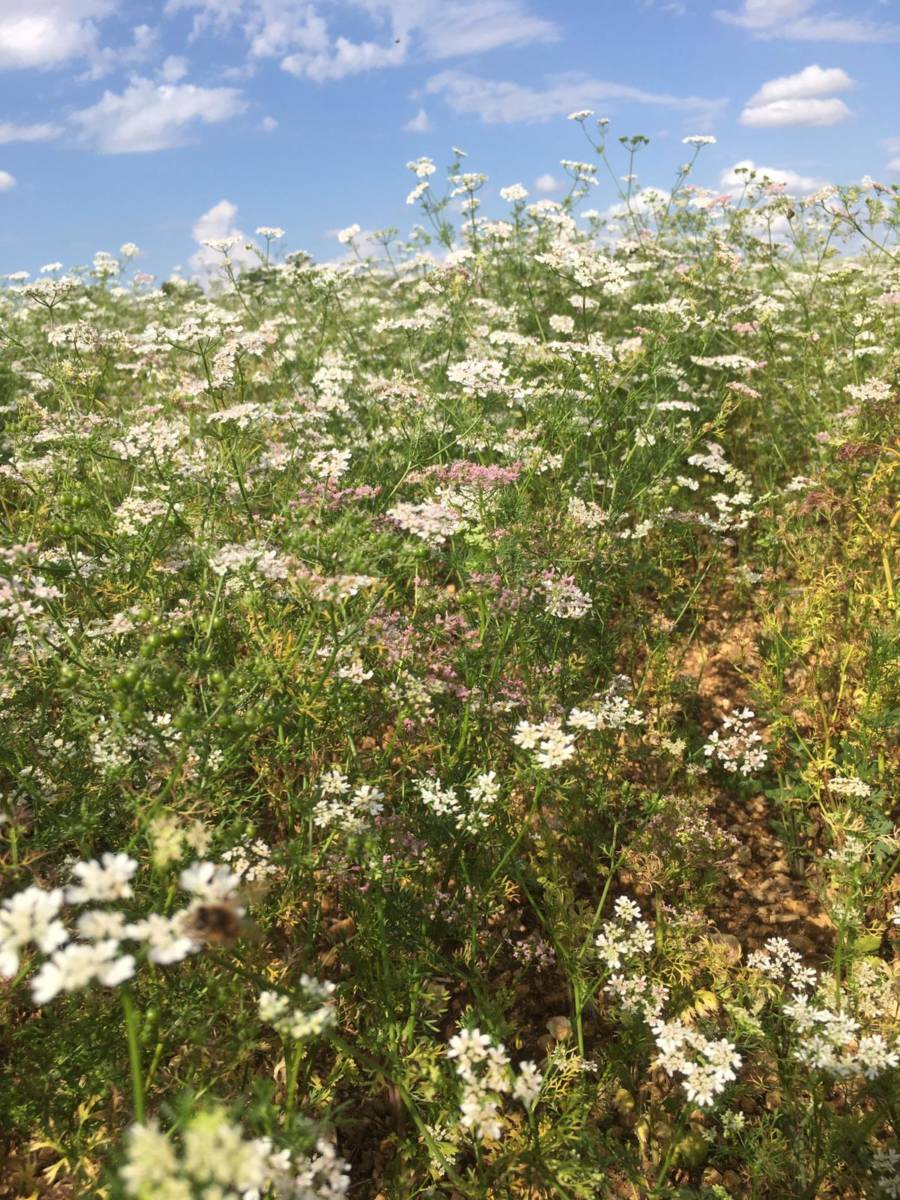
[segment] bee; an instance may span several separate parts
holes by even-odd
[[[226,901],[196,903],[186,914],[184,925],[186,935],[194,940],[210,946],[231,948],[239,939],[259,940],[261,932],[258,926],[252,921],[245,918],[243,909]]]

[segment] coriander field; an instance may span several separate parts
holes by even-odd
[[[340,259],[316,263],[277,228],[258,229],[253,263],[227,239],[209,243],[219,262],[204,287],[178,279],[159,285],[135,268],[136,247],[5,283],[0,294],[0,1053],[0,1197],[33,1200],[587,1200],[830,1200],[900,1196],[900,815],[897,804],[898,651],[895,584],[900,363],[900,189],[872,181],[798,197],[749,169],[736,195],[693,187],[690,168],[709,138],[691,138],[671,193],[619,182],[646,139],[606,137],[577,114],[592,144],[590,164],[565,158],[565,198],[534,202],[520,185],[503,188],[504,219],[479,215],[484,177],[460,159],[409,162],[409,231],[343,229]],[[590,207],[595,181],[616,203],[602,215]]]

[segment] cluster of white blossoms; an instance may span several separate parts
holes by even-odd
[[[532,751],[535,764],[549,770],[563,765],[575,756],[575,736],[562,728],[562,720],[557,718],[537,723],[533,723],[523,719],[518,722],[513,738],[514,743],[522,749]]]
[[[614,904],[614,916],[604,924],[594,940],[598,956],[607,968],[617,971],[626,962],[651,953],[654,947],[653,931],[647,922],[643,920],[639,905],[626,897],[618,897]]]
[[[836,1078],[847,1079],[861,1075],[870,1080],[900,1064],[897,1044],[878,1032],[864,1032],[859,1021],[846,1010],[837,1011],[821,997],[831,993],[832,983],[824,983],[818,993],[819,981],[816,971],[804,965],[800,956],[783,938],[768,939],[762,949],[748,956],[747,965],[773,980],[787,985],[793,995],[782,1010],[793,1025],[799,1041],[793,1055],[800,1063],[823,1071]],[[867,990],[860,997],[860,1010],[863,1015],[893,1023],[895,1003],[890,986],[880,989],[864,965],[856,972],[858,983]]]
[[[747,960],[747,966],[751,969],[759,971],[774,981],[787,983],[794,992],[801,994],[816,987],[817,975],[814,970],[805,966],[799,953],[793,949],[784,938],[769,938],[761,949],[750,954]]]
[[[200,1194],[207,1200],[258,1200],[275,1195],[280,1200],[340,1200],[347,1195],[350,1184],[349,1167],[330,1143],[320,1138],[310,1156],[294,1155],[288,1149],[277,1150],[270,1138],[247,1138],[239,1125],[230,1121],[222,1109],[214,1108],[191,1117],[178,1146],[154,1123],[132,1125],[126,1142],[126,1158],[119,1175],[127,1196],[142,1200],[191,1200]]]
[[[876,1185],[884,1195],[893,1198],[900,1198],[900,1154],[895,1146],[889,1146],[875,1151],[872,1156],[872,1172],[875,1177]]]
[[[590,613],[593,601],[591,597],[577,586],[573,578],[566,576],[547,576],[541,582],[546,598],[546,612],[555,617],[565,619],[578,619]]]
[[[247,843],[237,845],[222,853],[221,857],[223,862],[240,877],[244,884],[260,884],[267,878],[278,875],[281,871],[280,867],[272,861],[272,852],[270,847],[264,840],[256,838]]]
[[[835,776],[828,783],[829,790],[834,794],[851,798],[866,799],[872,794],[872,788],[859,778],[851,776]]]
[[[496,1140],[501,1137],[503,1126],[500,1111],[503,1096],[511,1095],[528,1109],[532,1108],[538,1097],[544,1080],[534,1062],[526,1060],[519,1064],[518,1075],[511,1065],[508,1053],[502,1044],[494,1044],[491,1038],[476,1028],[462,1030],[448,1041],[447,1057],[455,1061],[455,1069],[462,1083],[461,1108],[461,1125],[475,1137]]]
[[[479,773],[474,781],[466,786],[467,805],[460,800],[453,788],[444,787],[438,780],[426,777],[421,778],[415,783],[422,801],[429,809],[439,815],[452,817],[458,832],[472,834],[482,831],[489,822],[500,794],[500,786],[494,771]]]
[[[768,754],[762,746],[762,736],[751,727],[756,714],[747,707],[743,709],[734,709],[731,714],[722,720],[721,731],[712,732],[703,748],[705,756],[717,762],[727,771],[748,776],[762,769],[768,760]]]
[[[195,819],[187,828],[178,817],[171,813],[161,813],[149,822],[149,834],[152,850],[152,862],[157,868],[162,868],[181,859],[188,847],[197,855],[202,856],[207,852],[212,838],[210,831],[202,821]]]
[[[118,506],[114,514],[114,526],[117,533],[126,536],[137,536],[149,525],[168,516],[170,512],[178,512],[182,506],[177,503],[173,505],[167,501],[146,496],[137,490]]]
[[[85,907],[74,920],[74,932],[61,917],[64,905],[81,906],[128,902],[133,896],[132,880],[138,864],[126,854],[106,852],[101,859],[75,863],[72,870],[73,882],[66,888],[47,891],[33,885],[4,900],[0,908],[0,977],[11,978],[19,972],[22,953],[34,945],[45,957],[30,982],[34,1003],[44,1006],[61,993],[77,992],[96,982],[105,987],[115,987],[133,976],[136,966],[135,954],[122,951],[123,942],[142,946],[150,963],[170,965],[201,949],[204,941],[193,929],[198,906],[210,903],[227,903],[239,918],[244,910],[236,906],[235,895],[242,877],[225,866],[207,861],[197,861],[180,873],[179,886],[192,898],[187,906],[168,916],[154,912],[134,918],[121,907]]]
[[[805,996],[797,995],[791,1003],[785,1005],[784,1012],[793,1022],[800,1039],[795,1055],[798,1061],[840,1079],[848,1079],[861,1075],[870,1081],[900,1065],[900,1056],[895,1043],[890,1042],[880,1033],[863,1034],[859,1021],[844,1012],[838,1012],[826,1005],[815,1003]]]
[[[273,1026],[278,1034],[285,1039],[301,1040],[317,1036],[335,1024],[336,1016],[332,997],[336,987],[333,983],[302,974],[299,981],[301,1003],[297,1004],[293,998],[271,990],[263,991],[259,997],[259,1015],[261,1020]]]
[[[603,527],[608,522],[608,515],[605,510],[593,501],[585,501],[576,496],[572,496],[568,503],[568,513],[574,523],[580,527],[591,530]]]
[[[419,158],[411,161],[406,164],[408,169],[419,179],[426,179],[435,173],[437,168],[433,160],[425,156]]]
[[[689,1100],[702,1107],[710,1106],[728,1083],[736,1078],[736,1072],[742,1061],[734,1046],[725,1039],[712,1040],[693,1027],[678,1019],[667,1021],[660,1020],[650,1023],[659,1053],[654,1065],[662,1069],[670,1076],[682,1075],[682,1085]]]
[[[644,714],[630,703],[629,696],[633,687],[631,680],[627,676],[617,675],[603,692],[592,698],[593,707],[589,709],[576,707],[571,710],[567,719],[568,727],[587,731],[606,730],[623,731],[643,725],[645,721]]]
[[[591,708],[573,707],[565,718],[551,718],[535,723],[523,719],[518,722],[512,741],[520,748],[534,752],[534,763],[545,769],[553,769],[571,760],[576,754],[576,736],[578,732],[614,731],[621,732],[643,725],[646,717],[627,698],[633,686],[627,676],[616,676],[604,691],[591,698]]]
[[[639,1016],[648,1024],[654,1035],[659,1055],[654,1064],[671,1076],[680,1075],[686,1095],[690,1101],[701,1106],[710,1106],[729,1081],[734,1079],[742,1060],[733,1045],[725,1039],[710,1040],[701,1031],[678,1019],[664,1020],[663,1009],[670,995],[666,986],[650,983],[645,975],[634,970],[636,964],[654,949],[654,935],[636,903],[624,896],[615,901],[613,918],[604,924],[595,940],[598,956],[606,967],[615,971],[604,990],[627,1014]],[[624,966],[626,973],[618,973]]]
[[[517,203],[526,200],[529,194],[526,188],[522,185],[517,183],[500,189],[500,195],[503,200],[510,203]]]
[[[380,789],[364,783],[352,786],[347,775],[338,768],[332,768],[324,773],[319,780],[320,797],[313,808],[313,820],[315,825],[322,828],[338,827],[347,833],[357,834],[369,827],[373,819],[383,811],[384,794]]]
[[[401,502],[388,510],[387,516],[403,530],[414,535],[431,546],[442,546],[449,536],[466,527],[466,519],[458,510],[445,503],[426,501],[421,503]]]
[[[264,580],[271,582],[285,581],[290,577],[293,564],[288,558],[267,547],[260,541],[253,540],[245,543],[228,543],[211,552],[208,559],[211,572],[220,577],[229,577],[225,590],[229,594],[251,584],[251,574],[260,577],[257,581]],[[236,577],[243,573],[245,577],[243,586]]]

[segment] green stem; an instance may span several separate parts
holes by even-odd
[[[297,1084],[303,1048],[302,1044],[295,1042],[286,1054],[287,1060],[286,1094],[285,1103],[285,1126],[291,1127],[296,1109]]]
[[[145,1099],[144,1084],[141,1066],[140,1043],[140,1018],[129,989],[123,988],[120,993],[124,1016],[129,1055],[129,1061],[132,1084],[134,1117],[139,1124],[145,1121]]]

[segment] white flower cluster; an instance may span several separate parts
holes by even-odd
[[[387,516],[402,529],[434,547],[443,545],[448,537],[466,527],[466,520],[458,510],[443,503],[428,501],[421,503],[401,502],[388,510]]]
[[[503,1125],[499,1112],[502,1096],[511,1095],[529,1109],[534,1106],[544,1080],[533,1061],[523,1061],[519,1066],[517,1076],[511,1066],[508,1054],[502,1044],[495,1045],[489,1036],[476,1028],[463,1030],[449,1040],[447,1057],[454,1060],[457,1074],[462,1082],[461,1124],[476,1137],[497,1140],[501,1137]]]
[[[566,722],[572,728],[590,731],[603,730],[623,731],[644,724],[645,720],[644,715],[630,703],[628,696],[632,689],[631,680],[626,676],[616,676],[603,693],[593,698],[596,703],[593,709],[572,708]]]
[[[665,985],[650,982],[645,974],[629,975],[614,973],[603,990],[626,1014],[639,1016],[649,1024],[661,1019],[662,1012],[669,997],[669,989]]]
[[[555,576],[542,579],[542,586],[546,595],[546,612],[555,617],[565,619],[578,619],[590,612],[593,602],[591,597],[580,589],[570,577],[559,577]]]
[[[698,1030],[677,1019],[669,1021],[657,1021],[651,1024],[659,1054],[655,1064],[671,1076],[681,1074],[684,1089],[689,1101],[703,1107],[710,1106],[729,1082],[735,1079],[742,1060],[732,1044],[725,1039],[710,1040]]]
[[[620,732],[643,724],[645,719],[642,713],[630,704],[627,694],[631,689],[631,681],[625,676],[616,676],[604,692],[593,697],[594,707],[590,709],[574,707],[565,719],[554,718],[538,723],[520,720],[513,736],[514,743],[522,749],[535,751],[534,762],[543,769],[554,769],[575,757],[576,735],[565,730],[563,724],[577,731],[615,730]]]
[[[784,1012],[793,1021],[801,1040],[795,1054],[801,1063],[821,1070],[837,1078],[846,1079],[861,1075],[870,1080],[900,1065],[900,1052],[879,1033],[860,1035],[860,1023],[845,1012],[837,1012],[824,1005],[815,1007],[806,996],[796,996],[793,1002],[785,1006]]]
[[[105,853],[101,859],[75,863],[71,885],[47,891],[33,885],[4,900],[0,908],[0,977],[11,978],[19,972],[21,952],[34,944],[46,957],[30,981],[34,1003],[44,1005],[61,993],[80,991],[95,981],[105,987],[116,987],[135,973],[135,955],[121,951],[121,942],[143,943],[149,961],[163,966],[179,961],[200,949],[203,941],[191,931],[197,905],[209,903],[233,903],[240,877],[224,866],[206,861],[196,862],[180,873],[180,887],[193,898],[189,906],[169,916],[155,912],[131,921],[121,908],[91,908],[80,913],[74,925],[80,940],[75,940],[60,915],[64,905],[107,904],[131,899],[133,892],[131,881],[138,863],[125,854]],[[235,915],[243,916],[243,909],[234,908]]]
[[[879,1033],[866,1033],[861,1030],[860,1022],[846,1011],[837,1012],[819,998],[821,994],[813,995],[818,985],[817,972],[803,965],[799,954],[791,949],[786,940],[775,938],[768,941],[761,950],[748,957],[747,965],[776,981],[787,983],[793,993],[792,1000],[782,1009],[794,1026],[800,1040],[794,1055],[798,1061],[840,1079],[847,1079],[861,1075],[870,1080],[900,1064],[900,1055],[896,1046]],[[894,1005],[888,993],[887,1005],[882,1006],[872,981],[864,970],[859,973],[860,986],[868,984],[870,1000],[868,1006],[862,996],[861,1011],[876,1018]]]
[[[247,1139],[239,1125],[230,1122],[223,1110],[216,1108],[193,1116],[184,1132],[180,1148],[153,1123],[132,1125],[127,1138],[126,1160],[119,1173],[126,1195],[144,1200],[151,1196],[167,1200],[190,1200],[198,1194],[217,1200],[256,1200],[275,1195],[281,1200],[342,1200],[350,1186],[349,1165],[337,1155],[333,1145],[321,1138],[310,1156],[295,1156],[288,1150],[277,1150],[269,1138]]]
[[[407,168],[415,174],[418,179],[426,179],[436,172],[436,166],[432,160],[425,156],[423,156],[407,163]]]
[[[384,793],[379,789],[364,783],[352,787],[346,774],[336,767],[324,772],[319,781],[320,797],[313,809],[313,820],[315,825],[322,828],[338,827],[347,833],[358,834],[370,826],[373,818],[378,816],[383,810]]]
[[[607,523],[608,515],[599,505],[592,501],[586,501],[572,495],[568,503],[568,513],[574,523],[580,527],[587,529],[599,529]]]
[[[273,1026],[282,1038],[299,1040],[317,1036],[335,1024],[336,1017],[332,996],[335,990],[335,984],[302,974],[299,983],[301,1002],[298,1006],[288,996],[271,990],[263,991],[259,997],[259,1015],[261,1020]]]
[[[533,751],[536,765],[549,770],[563,765],[575,756],[575,736],[563,730],[561,719],[550,719],[539,723],[534,723],[524,720],[518,722],[513,738],[514,743],[522,749]]]
[[[494,771],[479,773],[474,781],[466,787],[469,804],[464,806],[453,789],[444,787],[439,781],[425,777],[418,780],[416,785],[423,803],[432,811],[439,815],[451,816],[457,828],[462,833],[473,834],[483,830],[489,822],[501,789]]]
[[[246,543],[227,543],[209,555],[209,566],[215,575],[222,577],[251,571],[262,579],[272,582],[287,580],[291,573],[291,564],[288,559],[257,541],[250,541]],[[233,591],[239,586],[236,580],[230,578],[225,591]]]
[[[650,983],[644,974],[617,974],[613,975],[604,990],[627,1013],[642,1017],[653,1031],[660,1054],[655,1064],[671,1076],[683,1075],[683,1085],[689,1100],[701,1106],[710,1105],[729,1081],[734,1079],[741,1060],[733,1045],[724,1039],[710,1040],[698,1030],[677,1019],[666,1021],[661,1015],[669,994],[666,986]],[[616,970],[633,964],[650,953],[654,945],[653,931],[643,919],[638,904],[621,896],[615,902],[613,919],[605,923],[595,940],[599,958],[609,968]]]
[[[261,839],[255,839],[248,844],[235,846],[221,854],[222,860],[245,884],[258,884],[267,878],[277,874],[280,869],[271,859],[272,852],[268,844]]]
[[[170,813],[162,813],[150,821],[149,834],[152,847],[152,860],[155,867],[162,868],[173,862],[177,862],[189,847],[194,853],[201,856],[205,854],[211,841],[211,833],[201,820],[195,820],[186,829],[178,818]]]
[[[857,777],[847,776],[835,776],[828,784],[829,790],[836,795],[861,799],[867,799],[872,793],[872,788]]]
[[[654,946],[654,936],[651,927],[643,920],[639,905],[626,897],[619,897],[614,903],[614,917],[609,921],[605,922],[595,939],[598,956],[605,966],[613,970],[620,969],[625,961],[651,953]]]
[[[900,1152],[894,1147],[887,1147],[876,1150],[872,1156],[872,1172],[875,1177],[876,1186],[887,1196],[893,1198],[900,1198]]]
[[[792,949],[788,942],[782,938],[769,938],[761,949],[749,955],[747,961],[748,968],[758,970],[775,981],[788,983],[795,992],[802,994],[805,990],[816,988],[817,976],[814,970],[805,966],[799,953]]]
[[[116,509],[114,515],[114,526],[117,533],[126,536],[136,536],[146,527],[168,515],[170,511],[176,512],[181,508],[179,504],[171,505],[167,501],[146,496],[139,492],[136,492],[124,500]]]
[[[762,769],[768,760],[768,755],[761,745],[762,739],[760,734],[751,728],[756,713],[746,707],[742,710],[736,709],[722,721],[722,730],[711,733],[703,749],[706,757],[719,762],[727,771],[748,776]]]

